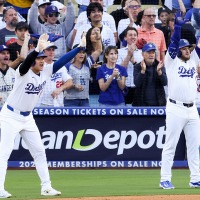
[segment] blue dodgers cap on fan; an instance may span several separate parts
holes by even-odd
[[[182,38],[179,42],[179,49],[185,47],[192,47],[192,45],[187,41],[189,40],[183,39]]]
[[[8,50],[9,51],[10,50],[7,46],[3,45],[0,45],[0,52],[5,51],[3,50]]]
[[[142,52],[147,52],[153,50],[157,50],[156,46],[154,46],[156,45],[152,43],[148,43],[144,45],[142,49]]]
[[[58,8],[56,6],[50,5],[46,7],[45,10],[45,15],[47,15],[53,13],[59,13]]]
[[[37,58],[42,57],[48,57],[43,53],[45,52],[40,52],[37,56]]]

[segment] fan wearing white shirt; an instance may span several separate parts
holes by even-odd
[[[116,27],[114,18],[109,14],[107,12],[103,11],[103,13],[102,17],[101,22],[103,25],[107,25],[112,31],[115,37],[115,39],[116,43],[118,39]],[[87,11],[87,10],[81,13],[80,14],[77,19],[77,21],[74,27],[72,35],[72,41],[74,41],[74,39],[79,28],[83,25],[90,24],[90,20],[88,20]],[[102,8],[104,5],[105,1],[103,0],[90,0],[90,3],[97,3],[101,4]],[[84,2],[85,4],[85,1]]]
[[[88,24],[84,24],[77,29],[77,32],[72,46],[73,46],[80,43],[79,42],[81,38],[83,32],[87,32],[91,27],[97,27],[100,29],[102,41],[105,48],[110,45],[111,45],[115,46],[116,44],[113,32],[107,25],[104,25],[101,23],[102,19],[103,11],[103,7],[98,3],[90,3],[90,4],[87,9],[87,14],[88,20],[92,23]]]
[[[64,90],[66,90],[72,87],[73,83],[72,81],[72,77],[69,74],[65,66],[64,66],[61,68],[55,73],[50,77],[47,79],[45,87],[44,87],[42,95],[41,95],[37,106],[44,106],[59,107],[63,107],[64,105]],[[44,68],[48,68],[52,66],[54,63],[55,53],[55,49],[57,49],[57,46],[53,43],[51,43],[44,51],[44,53],[47,57],[44,58]]]
[[[126,79],[126,86],[128,90],[128,92],[126,96],[125,97],[125,104],[132,104],[134,96],[135,87],[134,83],[134,79],[133,75],[134,71],[134,65],[137,63],[141,62],[143,59],[142,55],[142,51],[139,49],[138,49],[136,45],[138,37],[138,33],[136,29],[133,27],[127,27],[127,29],[125,29],[125,35],[124,39],[127,43],[127,46],[118,50],[118,57],[117,64],[118,64],[125,67],[127,70],[128,76]]]

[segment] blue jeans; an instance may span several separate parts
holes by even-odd
[[[89,103],[89,99],[64,99],[64,106],[67,107],[89,107],[90,106]]]

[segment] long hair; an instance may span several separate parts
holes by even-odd
[[[116,46],[110,46],[112,45],[108,46],[105,50],[105,52],[103,58],[103,62],[106,63],[107,63],[107,58],[105,57],[109,55],[107,54],[109,54],[111,50],[115,50],[115,51],[118,55],[118,50]]]
[[[90,38],[92,33],[92,30],[95,28],[93,27],[91,28],[87,31],[86,38],[87,43],[86,44],[86,53],[89,55],[91,55],[94,50],[95,50],[92,43]],[[102,44],[102,49],[104,49],[103,42]]]

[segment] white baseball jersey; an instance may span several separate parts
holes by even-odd
[[[197,54],[195,50],[193,50],[191,54],[190,60],[186,62],[183,61],[176,56],[173,60],[168,53],[168,51],[165,57],[165,63],[166,71],[168,79],[168,95],[171,99],[187,103],[194,102],[196,97],[196,78],[197,74],[196,72],[196,68],[199,62],[199,59]]]
[[[114,35],[112,31],[107,25],[103,25],[102,28],[101,34],[102,42],[105,48],[110,45],[111,45],[115,46],[116,44]],[[81,26],[80,26],[77,31],[73,44],[73,46],[80,43],[80,40],[83,32],[86,32],[92,27],[91,24],[86,24]]]
[[[126,77],[126,86],[129,87],[135,87],[133,75],[134,73],[134,66],[129,60],[129,62],[126,68],[127,70],[128,77]],[[118,49],[118,57],[117,64],[121,65],[121,64],[124,60],[127,55],[128,50],[128,46],[120,49]],[[143,60],[142,51],[140,49],[136,49],[133,54],[134,56],[134,58],[135,62],[139,63]]]
[[[197,89],[196,102],[197,107],[200,107],[200,76],[197,75],[196,79]]]
[[[11,92],[13,88],[15,79],[15,70],[9,67],[6,73],[6,75],[4,75],[1,71],[0,74],[0,106],[4,106],[3,105],[7,99],[7,98]]]
[[[54,105],[54,100],[52,96],[51,95],[54,90],[58,88],[64,83],[70,79],[72,79],[73,78],[69,75],[67,70],[66,67],[63,67],[55,73],[49,78],[47,79],[46,84],[45,86],[42,94],[39,101],[40,101],[41,104],[51,106],[53,107],[57,106],[62,107],[64,106],[63,99],[63,92],[60,93],[56,99],[57,105]],[[47,66],[47,68],[51,65],[53,66],[54,63],[48,64],[45,63],[45,69]]]
[[[16,71],[15,79],[15,83],[13,89],[10,94],[7,100],[7,104],[20,111],[24,112],[28,111],[32,111],[38,101],[39,98],[43,90],[46,83],[46,81],[52,74],[53,70],[53,66],[51,65],[47,67],[42,71],[41,71],[39,75],[35,74],[30,68],[29,70],[25,75],[21,76],[19,72],[19,67]]]
[[[112,16],[106,12],[103,12],[102,19],[101,23],[104,25],[106,25],[111,29],[113,33],[117,32],[115,22],[113,16]],[[87,24],[88,24],[92,23],[88,20],[86,11],[85,11],[81,13],[80,14],[77,19],[77,21],[74,27],[74,29],[78,30],[80,26]]]

